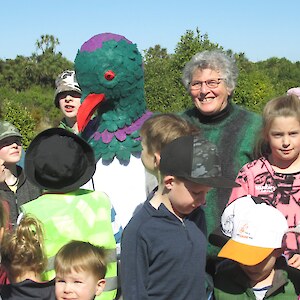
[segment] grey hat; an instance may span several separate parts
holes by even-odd
[[[18,137],[22,138],[22,136],[19,131],[15,126],[10,123],[6,121],[0,121],[0,141],[8,137]]]
[[[56,88],[54,96],[54,103],[56,107],[59,107],[58,95],[63,92],[72,91],[79,92],[77,93],[81,94],[81,90],[78,83],[76,78],[75,71],[70,70],[66,70],[57,77],[55,82]]]
[[[203,138],[201,135],[188,135],[190,136],[185,136],[175,139],[164,147],[161,152],[160,166],[159,167],[161,172],[165,175],[171,175],[210,187],[231,188],[239,185],[232,180],[229,179],[222,176],[220,161],[216,146]]]

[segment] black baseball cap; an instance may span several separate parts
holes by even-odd
[[[220,161],[216,145],[204,139],[201,135],[197,134],[198,135],[190,135],[181,137],[174,140],[168,144],[162,149],[161,154],[160,165],[159,167],[161,172],[165,175],[171,175],[210,187],[221,188],[230,188],[240,186],[235,181],[222,176]]]

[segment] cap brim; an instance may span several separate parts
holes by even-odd
[[[80,94],[82,94],[81,90],[78,88],[76,88],[68,86],[64,86],[59,88],[58,88],[56,92],[56,95],[63,92],[71,91],[78,92]]]
[[[21,134],[19,133],[11,133],[13,132],[9,133],[5,135],[3,135],[0,139],[1,140],[2,140],[9,137],[18,137],[23,138]]]
[[[58,96],[60,93],[67,92],[77,92],[81,95],[82,95],[82,91],[79,89],[73,87],[67,86],[62,86],[64,87],[57,88],[54,95],[54,101],[56,106],[58,107]]]
[[[270,255],[274,249],[275,248],[266,248],[248,245],[237,242],[231,239],[223,246],[223,247],[220,252],[219,251],[218,257],[227,258],[235,261],[244,265],[252,266],[257,264],[263,261],[266,257]]]
[[[201,184],[205,186],[216,188],[227,188],[240,187],[240,185],[233,180],[223,177],[216,177],[202,178],[184,177],[186,179],[193,182]]]

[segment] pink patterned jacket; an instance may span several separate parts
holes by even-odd
[[[261,158],[252,162],[248,163],[242,167],[237,176],[236,182],[242,186],[233,188],[228,204],[240,197],[248,194],[261,197],[264,201],[280,210],[287,219],[289,227],[295,227],[300,221],[300,172],[289,174],[276,173],[266,158],[262,157]],[[294,253],[300,253],[300,234],[290,233],[287,234],[287,250],[285,253],[289,259]]]

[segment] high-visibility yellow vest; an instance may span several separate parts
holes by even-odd
[[[21,206],[21,211],[25,214],[30,214],[38,218],[44,224],[45,236],[45,249],[48,259],[48,267],[46,271],[43,275],[43,280],[50,280],[55,277],[55,273],[53,269],[54,258],[59,249],[71,240],[77,240],[89,242],[95,245],[101,246],[108,250],[110,254],[109,256],[110,260],[107,267],[105,291],[95,299],[107,300],[111,300],[115,298],[117,289],[117,268],[116,245],[111,222],[111,204],[109,199],[105,193],[80,189],[66,194],[45,194],[36,199]]]

